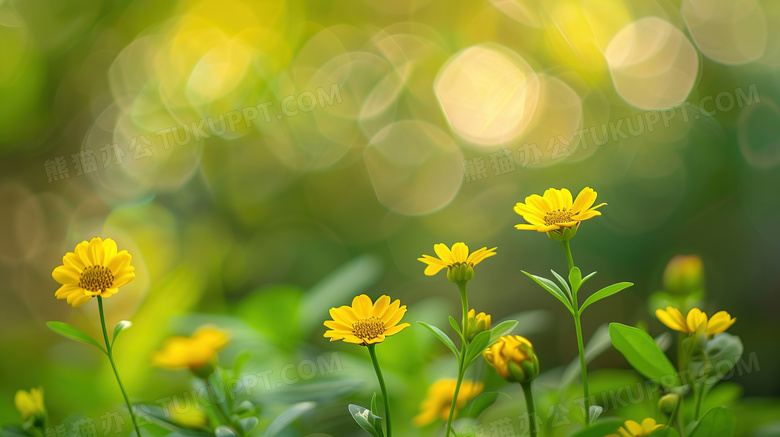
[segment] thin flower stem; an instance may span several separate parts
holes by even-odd
[[[133,409],[128,396],[119,375],[118,370],[115,364],[112,351],[112,345],[109,340],[107,332],[102,301],[102,296],[97,296],[99,311],[103,334],[106,346],[106,354],[110,362],[120,389],[122,393],[135,429],[137,437],[141,437],[141,435]]]
[[[678,400],[672,413],[667,424],[667,427],[670,428],[674,425],[675,418],[676,418],[679,412],[682,399],[681,396]]]
[[[530,381],[525,383],[521,383],[526,403],[528,415],[529,419],[528,420],[530,432],[530,437],[537,437],[537,428],[535,414],[535,406],[532,389],[532,381]]]
[[[445,437],[449,437],[451,429],[451,425],[454,417],[454,413],[460,389],[466,369],[465,357],[467,346],[466,328],[468,319],[468,301],[466,283],[464,280],[457,283],[460,292],[462,307],[462,323],[461,327],[462,333],[461,337],[462,341],[460,353],[458,359],[458,376],[453,397],[451,404],[446,427]]]
[[[385,414],[386,433],[387,437],[391,437],[391,422],[389,402],[389,398],[382,372],[378,362],[375,350],[375,344],[369,344],[367,347],[375,370],[383,397]]]
[[[222,421],[224,425],[229,425],[230,421],[226,414],[222,409],[219,404],[217,400],[216,395],[208,380],[209,379],[203,379],[205,385],[210,399],[213,405],[214,409],[217,413],[219,417],[220,421]]]
[[[584,345],[578,299],[578,290],[572,290],[573,296],[574,321],[577,339],[581,370],[584,399],[584,417],[586,427],[590,425],[590,408],[591,404],[589,394],[587,370],[587,366],[584,349]],[[563,241],[563,245],[566,255],[569,272],[574,268],[574,264],[569,241]]]
[[[697,390],[698,394],[695,407],[694,420],[694,421],[698,421],[699,419],[700,409],[701,405],[704,395],[704,391],[705,387],[703,383],[699,384],[699,389]]]

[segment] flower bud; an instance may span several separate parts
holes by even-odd
[[[455,283],[464,283],[470,281],[474,276],[474,272],[472,264],[458,262],[448,267],[447,276],[448,280]]]
[[[532,381],[539,373],[539,366],[538,359],[533,350],[532,344],[525,338],[517,335],[513,336],[502,336],[494,345],[484,351],[483,355],[488,364],[496,370],[502,378],[510,382],[526,383]]]
[[[490,329],[491,327],[491,316],[487,315],[483,312],[476,314],[474,309],[472,309],[468,312],[467,319],[467,324],[464,332],[467,341],[471,341],[480,333]]]
[[[22,390],[16,391],[14,402],[16,408],[24,420],[26,420],[31,417],[42,420],[45,416],[45,410],[43,398],[43,389],[39,387],[40,388],[32,388],[29,392]]]
[[[702,290],[704,286],[704,271],[702,259],[695,255],[677,255],[668,262],[663,275],[663,281],[664,289],[671,293],[679,295],[687,295]]]
[[[660,398],[658,405],[659,410],[664,414],[668,416],[673,414],[678,402],[679,402],[680,396],[674,393],[669,393]]]

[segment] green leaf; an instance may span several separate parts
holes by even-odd
[[[489,345],[489,343],[491,336],[491,331],[483,331],[476,336],[468,345],[466,351],[464,363],[466,364],[464,368],[468,368],[482,353]]]
[[[595,275],[596,275],[597,272],[595,271],[582,278],[582,279],[580,283],[580,287],[582,287],[586,282],[588,280]]]
[[[303,414],[313,409],[317,405],[313,402],[302,402],[293,405],[288,409],[284,411],[275,418],[267,428],[264,437],[274,437]]]
[[[589,411],[589,423],[591,423],[595,422],[598,417],[600,416],[603,411],[603,407],[596,405],[591,405]]]
[[[54,321],[48,321],[46,324],[52,331],[72,340],[83,343],[95,346],[105,353],[106,351],[96,340],[77,328],[67,323]]]
[[[374,392],[371,401],[371,406],[370,404],[371,412],[373,413],[377,413],[378,411],[376,402],[377,398],[377,396],[376,392]]]
[[[244,435],[248,435],[257,425],[259,421],[257,417],[245,417],[247,418],[239,419],[238,423],[242,430]]]
[[[585,428],[574,434],[570,437],[603,437],[610,434],[617,434],[618,429],[623,425],[623,422],[619,420],[612,420],[590,425],[592,426]]]
[[[609,326],[609,332],[612,343],[615,347],[639,373],[650,379],[658,380],[663,385],[667,387],[676,386],[680,384],[678,376],[675,369],[669,360],[649,335],[640,329],[612,322]]]
[[[693,354],[690,363],[690,367],[694,376],[709,378],[706,383],[713,384],[721,379],[732,370],[742,355],[743,351],[743,345],[739,337],[726,333],[722,333],[715,336],[707,342],[703,349]]]
[[[490,339],[487,345],[492,345],[502,336],[506,335],[514,330],[518,324],[518,321],[514,320],[507,320],[500,323],[494,327],[489,331],[491,332]]]
[[[495,403],[499,395],[509,396],[501,392],[487,392],[481,394],[474,399],[464,417],[477,418],[484,411]]]
[[[235,358],[234,363],[232,369],[233,374],[231,375],[235,378],[239,377],[243,368],[252,356],[248,351],[244,351]]]
[[[555,271],[551,269],[551,271],[555,277],[561,285],[566,291],[570,301],[573,301],[571,288],[570,289],[568,284],[564,278],[559,274]]]
[[[551,294],[562,302],[570,312],[573,316],[574,314],[573,309],[565,293],[562,291],[550,280],[542,277],[536,276],[524,271],[521,271],[526,275]]]
[[[373,437],[382,437],[382,432],[376,429],[376,419],[377,417],[368,410],[363,407],[354,404],[350,404],[348,407],[349,411],[356,423]]]
[[[679,437],[679,435],[676,429],[672,428],[660,428],[650,434],[650,437]]]
[[[215,429],[215,436],[218,437],[239,437],[235,430],[228,426],[222,425]]]
[[[449,322],[452,328],[462,337],[462,332],[456,320],[451,316],[449,316]]]
[[[423,322],[418,321],[418,323],[428,329],[443,343],[458,357],[459,353],[453,341],[442,331],[438,328],[432,325],[427,324]]]
[[[579,310],[579,313],[582,314],[586,307],[587,307],[593,303],[617,293],[633,285],[633,283],[627,282],[620,282],[606,287],[596,292],[587,298]]]
[[[699,422],[688,437],[730,437],[734,436],[736,429],[735,418],[732,412],[724,407],[719,407],[709,410]]]
[[[131,327],[132,326],[132,322],[128,321],[121,321],[115,326],[112,337],[111,344],[113,346],[115,342],[118,335],[123,331]]]
[[[569,272],[568,278],[571,285],[572,289],[575,293],[579,290],[580,286],[581,286],[582,280],[581,272],[579,268],[575,266]]]

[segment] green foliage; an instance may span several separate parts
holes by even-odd
[[[718,407],[709,410],[690,433],[687,437],[730,437],[734,436],[736,428],[735,419],[733,413],[725,407]]]
[[[383,432],[381,426],[379,426],[379,420],[382,419],[375,415],[369,410],[363,407],[353,404],[349,404],[348,410],[355,421],[360,427],[366,431],[373,437],[383,437]]]
[[[679,377],[673,365],[649,335],[640,329],[612,322],[609,326],[609,332],[612,343],[615,347],[638,372],[648,378],[657,380],[666,386],[675,386],[680,384]]]
[[[46,323],[49,328],[56,333],[72,340],[97,347],[106,354],[106,350],[96,340],[77,328],[65,322],[50,321]]]

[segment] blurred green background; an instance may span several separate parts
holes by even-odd
[[[442,275],[425,278],[418,256],[433,253],[433,244],[463,241],[473,249],[497,246],[498,255],[480,264],[470,287],[471,305],[498,320],[524,311],[519,332],[532,340],[545,370],[565,365],[577,355],[573,329],[562,308],[519,271],[544,273],[566,266],[560,246],[541,234],[512,228],[523,220],[512,211],[514,204],[549,187],[594,188],[606,205],[600,218],[584,222],[572,245],[576,262],[585,272],[598,271],[591,288],[619,281],[634,281],[635,287],[593,308],[583,322],[587,339],[605,322],[646,323],[655,336],[664,330],[648,309],[647,297],[661,287],[662,268],[675,253],[698,254],[706,265],[707,313],[725,309],[738,319],[730,332],[742,337],[746,356],[755,352],[759,371],[732,378],[750,399],[780,395],[778,332],[780,233],[780,106],[780,3],[768,0],[506,0],[447,2],[442,0],[352,1],[212,0],[188,1],[0,0],[0,294],[0,424],[19,421],[12,400],[16,390],[42,385],[54,424],[78,412],[96,419],[121,403],[109,365],[96,351],[54,335],[44,324],[48,320],[68,321],[93,335],[100,333],[95,304],[75,309],[55,299],[51,272],[77,243],[95,236],[113,239],[132,254],[138,278],[106,302],[109,325],[126,318],[135,323],[115,353],[131,397],[149,402],[189,389],[187,374],[151,368],[147,358],[171,333],[189,333],[203,321],[230,329],[235,341],[221,356],[228,366],[243,349],[251,352],[250,371],[271,371],[276,383],[286,365],[325,359],[335,370],[256,394],[270,413],[295,400],[320,401],[288,435],[360,435],[346,412],[347,401],[367,405],[376,384],[365,349],[322,339],[328,308],[348,304],[355,293],[387,294],[409,306],[410,328],[380,346],[402,435],[418,435],[411,423],[428,385],[441,376],[455,377],[456,363],[415,320],[446,326],[446,314],[459,315],[458,294]],[[619,368],[627,380],[638,379],[618,352],[609,349],[590,366],[594,373]]]

